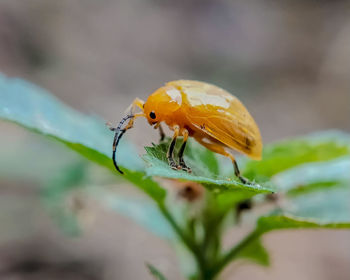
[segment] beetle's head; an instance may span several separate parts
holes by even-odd
[[[152,93],[144,104],[142,100],[136,99],[130,107],[131,110],[136,106],[143,110],[143,112],[137,113],[132,112],[126,116],[120,121],[119,125],[115,128],[109,128],[114,131],[115,131],[115,135],[113,143],[113,154],[112,156],[114,165],[119,172],[123,174],[118,165],[116,161],[116,152],[119,142],[123,135],[128,129],[132,128],[134,120],[137,117],[145,116],[147,119],[150,125],[154,125],[163,121],[166,121],[174,112],[180,108],[182,100],[182,96],[180,91],[173,86],[169,85],[166,85],[157,90],[153,94]],[[128,124],[123,128],[123,124],[128,120],[130,120]]]
[[[168,116],[171,116],[171,114],[180,108],[182,100],[181,92],[173,86],[165,86],[160,88],[150,95],[144,105],[144,112],[149,124],[153,125],[166,120]]]

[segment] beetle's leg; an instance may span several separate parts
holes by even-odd
[[[239,170],[238,165],[233,155],[229,153],[227,153],[231,160],[234,166],[234,170],[235,174],[240,180],[243,184],[250,184],[249,180],[244,177],[241,175]]]
[[[131,120],[127,124],[124,129],[127,130],[133,127],[134,121],[136,118],[140,117],[145,116],[143,112],[142,112],[131,115],[128,115],[121,120],[123,121],[129,119]],[[110,122],[106,122],[106,126],[112,131],[114,131],[118,130],[118,127],[113,127],[113,126]],[[119,130],[121,130],[121,127],[119,127]]]
[[[159,125],[160,140],[161,143],[165,138],[166,135],[165,134],[163,129],[161,125]]]
[[[184,152],[188,138],[188,134],[189,134],[187,129],[183,129],[182,133],[183,135],[183,144],[181,146],[179,153],[179,164],[182,170],[186,171],[190,173],[192,172],[190,168],[185,164],[183,157]]]
[[[146,115],[143,112],[141,113],[141,112],[133,115],[133,116],[125,127],[124,129],[127,130],[133,127],[135,119],[139,117],[143,117]]]
[[[179,126],[175,126],[174,129],[174,134],[172,138],[172,140],[169,147],[167,152],[167,156],[168,162],[171,168],[173,169],[177,169],[177,165],[175,161],[174,162],[173,153],[175,147],[176,141],[176,140],[179,134]]]
[[[165,136],[166,136],[162,127],[159,121],[154,127],[155,129],[159,129],[160,137],[159,143],[160,142],[162,142],[164,140]]]
[[[231,153],[227,152],[224,147],[218,144],[214,143],[209,143],[204,141],[200,138],[196,138],[197,141],[201,144],[207,148],[212,151],[223,155],[230,158],[233,164],[234,168],[235,175],[239,178],[241,182],[245,184],[249,184],[250,183],[248,179],[247,179],[241,175],[239,170],[238,165],[234,157]]]
[[[126,111],[128,115],[126,116],[133,116],[128,125],[134,122],[134,118],[138,117],[140,114],[140,116],[144,116],[142,112],[142,115],[141,113],[135,114],[135,110],[137,107],[141,109],[143,113],[143,111],[144,101],[138,98],[135,98],[134,100],[126,110]],[[112,131],[116,131],[117,129],[117,127],[113,127],[113,125],[109,122],[106,123],[106,124],[108,128]],[[131,125],[130,129],[132,127]]]
[[[129,113],[134,114],[135,110],[137,107],[140,108],[143,112],[143,107],[145,102],[142,100],[138,98],[135,98],[134,100],[126,110],[126,113]]]

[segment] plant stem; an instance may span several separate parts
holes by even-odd
[[[208,266],[206,262],[205,257],[200,248],[200,246],[198,246],[193,238],[185,233],[177,223],[173,217],[164,204],[162,202],[157,204],[161,212],[165,218],[166,218],[173,228],[178,236],[193,254],[197,262],[199,271],[201,276],[201,280],[210,280],[213,278],[208,277],[207,273],[208,269]]]
[[[188,234],[180,227],[163,202],[158,203],[158,207],[163,215],[173,228],[176,233],[185,245],[192,253],[198,265],[198,280],[211,280],[215,279],[217,275],[221,272],[221,270],[233,260],[234,260],[241,251],[253,241],[261,236],[261,231],[257,229],[253,231],[237,244],[232,248],[217,261],[213,263],[213,262],[207,259],[207,254],[208,244],[197,244],[197,243],[193,236]],[[209,242],[210,236],[214,234],[219,234],[214,230],[212,233],[213,227],[211,227],[210,233],[204,241],[205,242]],[[218,226],[222,220],[221,218],[220,221],[210,226]]]
[[[227,265],[234,259],[235,259],[242,249],[243,249],[247,246],[253,241],[261,236],[261,231],[256,229],[253,231],[237,244],[232,248],[220,259],[218,261],[213,267],[213,268],[210,272],[211,277],[213,278]]]

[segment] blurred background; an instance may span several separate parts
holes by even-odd
[[[265,143],[289,137],[327,129],[342,129],[350,133],[350,2],[338,0],[281,1],[259,0],[246,1],[212,0],[81,0],[71,1],[25,0],[0,0],[0,71],[9,76],[24,78],[49,90],[66,103],[82,112],[99,115],[106,120],[116,122],[123,116],[124,111],[136,96],[145,100],[149,94],[167,81],[179,79],[197,79],[221,86],[240,98],[252,114],[259,125]],[[171,279],[182,279],[175,254],[167,243],[128,219],[78,195],[66,203],[81,214],[84,228],[83,234],[73,238],[63,233],[53,221],[43,205],[41,191],[37,184],[38,173],[49,175],[60,168],[69,168],[70,164],[80,162],[82,158],[69,152],[62,146],[7,123],[0,123],[1,176],[0,181],[0,279],[152,279],[143,265],[147,261],[153,263]],[[350,232],[321,230],[272,233],[265,237],[265,244],[271,250],[272,266],[267,269],[248,264],[232,268],[223,275],[229,279],[350,279]],[[128,135],[142,152],[142,147],[157,138],[157,134],[141,120]],[[12,156],[21,152],[32,154],[19,163]],[[121,184],[121,188],[128,194],[136,190]],[[15,172],[22,169],[23,178]]]

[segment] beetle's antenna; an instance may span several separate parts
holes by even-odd
[[[111,129],[115,131],[115,134],[113,144],[113,152],[112,157],[114,165],[117,170],[120,174],[124,174],[124,173],[119,167],[116,161],[116,149],[118,145],[121,138],[126,131],[128,129],[121,129],[121,128],[125,121],[129,119],[134,118],[134,115],[127,115],[121,120],[117,128],[115,129]]]

